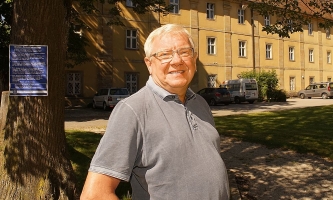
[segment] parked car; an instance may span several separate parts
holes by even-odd
[[[92,104],[93,108],[97,108],[100,107],[104,109],[105,110],[115,107],[116,104],[121,100],[125,98],[130,96],[130,94],[127,88],[103,88],[98,91],[93,98],[93,102]]]
[[[196,93],[198,94],[204,98],[210,106],[213,106],[219,104],[223,104],[227,105],[231,103],[231,98],[230,93],[227,88],[204,88],[200,90]]]
[[[298,92],[298,96],[302,99],[307,98],[318,97],[322,97],[323,99],[332,98],[333,98],[333,82],[319,82],[317,83],[313,83],[308,85],[305,89],[301,90]]]

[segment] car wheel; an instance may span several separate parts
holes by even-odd
[[[215,106],[216,104],[216,103],[215,99],[210,99],[209,104],[211,106]]]
[[[322,99],[327,99],[328,97],[327,93],[323,93],[322,95]]]
[[[248,102],[249,104],[253,104],[255,102],[253,100],[249,100]]]
[[[108,107],[107,107],[105,102],[103,102],[103,110],[106,110],[104,111],[108,110]]]
[[[235,99],[234,100],[236,104],[240,104],[241,102],[240,103],[240,98],[239,97],[235,97]]]
[[[97,107],[95,101],[93,101],[92,106],[93,109],[96,109]]]
[[[229,103],[224,103],[224,105],[229,105]]]
[[[300,98],[303,99],[305,98],[305,94],[301,93],[303,94],[300,94]]]

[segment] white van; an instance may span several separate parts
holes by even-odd
[[[221,87],[226,87],[230,92],[232,102],[233,101],[236,103],[246,102],[246,101],[250,103],[251,104],[256,100],[258,100],[258,88],[257,81],[254,79],[250,79],[240,78],[242,79],[228,80],[224,81],[220,86]]]

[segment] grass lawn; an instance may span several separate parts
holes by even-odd
[[[299,153],[312,153],[316,155],[333,159],[333,119],[329,118],[333,116],[333,106],[323,106],[319,107],[311,107],[298,109],[269,112],[265,112],[253,114],[247,114],[218,117],[215,118],[216,127],[220,134],[226,136],[237,138],[241,140],[265,145],[270,148],[278,148],[294,150]]]
[[[312,153],[319,156],[333,159],[333,120],[329,117],[333,117],[333,106],[324,106],[320,107],[313,107],[289,110],[251,114],[244,114],[219,117],[215,117],[216,127],[220,134],[225,136],[237,138],[241,140],[265,145],[270,148],[276,148],[289,149],[301,153]],[[66,131],[66,136],[71,158],[72,164],[77,177],[78,188],[81,192],[86,176],[90,161],[96,149],[102,135],[97,133],[80,131]],[[116,192],[118,196],[125,200],[129,199],[130,187],[129,183],[121,182]]]

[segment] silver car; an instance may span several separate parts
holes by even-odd
[[[332,98],[333,98],[333,82],[319,82],[317,83],[313,83],[307,86],[304,90],[300,90],[298,93],[298,96],[302,99],[307,98],[318,97],[322,97],[323,99]]]
[[[130,96],[130,94],[127,88],[103,88],[98,91],[93,98],[93,102],[92,104],[93,108],[101,107],[102,108],[105,110],[111,109],[121,100],[129,96]]]

